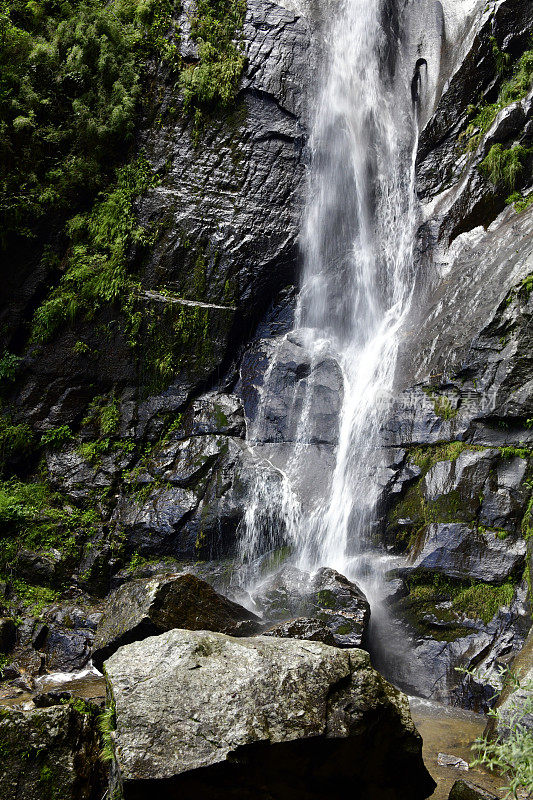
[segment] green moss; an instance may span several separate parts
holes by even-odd
[[[451,400],[445,395],[440,395],[435,392],[437,391],[430,387],[423,387],[424,393],[429,397],[433,404],[434,410],[436,415],[446,420],[451,419],[456,417],[458,413],[458,409],[453,406]]]
[[[401,601],[404,608],[410,611],[416,620],[426,615],[433,615],[441,624],[455,626],[460,620],[459,615],[463,614],[480,620],[487,625],[501,607],[506,606],[512,601],[516,587],[513,581],[509,580],[500,586],[473,581],[469,583],[452,580],[440,574],[421,574],[409,577],[409,595]],[[451,602],[451,607],[439,608],[439,604]]]
[[[506,204],[510,205],[514,205],[514,209],[517,213],[521,213],[531,206],[533,202],[533,192],[526,196],[523,195],[519,192],[513,192],[510,196],[506,198]]]
[[[26,483],[16,480],[0,482],[0,574],[5,574],[13,570],[13,566],[19,549],[26,548],[45,552],[53,548],[65,554],[74,556],[78,554],[81,543],[95,532],[99,517],[93,509],[80,509],[72,506],[71,502],[59,492],[53,492],[46,483]]]
[[[338,604],[337,599],[335,593],[330,590],[324,589],[317,592],[316,599],[317,605],[322,608],[332,609],[336,609]]]
[[[487,625],[501,607],[509,605],[513,598],[516,586],[509,581],[500,586],[494,586],[483,583],[478,583],[463,589],[454,597],[452,607],[457,611],[463,612],[469,616],[479,618]]]
[[[98,718],[98,725],[101,736],[102,747],[101,748],[101,757],[102,761],[107,762],[113,761],[115,756],[114,751],[114,742],[113,733],[116,728],[116,715],[115,704],[113,703],[101,713]]]

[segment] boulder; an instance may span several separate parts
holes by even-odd
[[[25,712],[5,709],[0,716],[0,737],[2,757],[0,761],[0,787],[4,800],[52,800],[57,797],[63,800],[94,800],[105,794],[99,758],[101,745],[96,720],[99,709],[95,706],[79,703],[75,707],[69,703]]]
[[[462,780],[457,780],[453,785],[449,795],[449,800],[497,800],[497,796],[492,794],[468,781]]]
[[[344,651],[316,642],[261,637],[237,639],[210,632],[174,630],[121,648],[106,663],[108,690],[114,701],[116,720],[113,735],[116,773],[126,800],[140,800],[157,795],[162,800],[179,799],[248,800],[266,796],[272,800],[309,800],[351,798],[355,800],[413,800],[428,797],[435,785],[422,762],[420,737],[411,720],[407,698],[383,679],[371,666],[369,656],[360,650]]]
[[[258,631],[258,618],[251,612],[217,593],[208,583],[189,573],[177,575],[162,575],[149,579],[134,580],[118,588],[107,599],[103,615],[97,629],[93,659],[94,665],[100,670],[105,659],[109,658],[119,647],[176,628],[219,631],[236,636],[247,636]]]
[[[370,608],[365,596],[359,588],[345,577],[331,568],[321,568],[313,575],[288,564],[274,575],[264,581],[254,596],[254,600],[262,612],[266,620],[277,623],[300,617],[308,617],[320,621],[332,632],[337,647],[360,647],[364,639],[370,616]]]
[[[426,527],[422,544],[412,563],[414,568],[420,571],[428,571],[441,573],[459,580],[477,580],[491,583],[500,584],[508,577],[518,572],[523,566],[526,553],[526,543],[523,538],[511,536],[501,540],[495,532],[472,528],[462,523],[433,523]]]
[[[317,619],[300,617],[272,627],[266,630],[261,634],[264,636],[274,636],[280,638],[292,638],[301,640],[318,641],[328,645],[336,646],[335,638],[332,632],[324,623]]]

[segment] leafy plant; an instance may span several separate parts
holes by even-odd
[[[501,736],[493,738],[486,736],[477,739],[472,748],[476,756],[471,766],[480,765],[492,771],[496,770],[504,775],[508,781],[506,788],[507,797],[517,798],[525,796],[529,797],[533,792],[533,733],[525,720],[533,714],[533,679],[523,679],[507,667],[500,667],[497,673],[497,682],[504,686],[505,692],[518,690],[522,696],[519,700],[512,702],[504,707],[493,708],[488,713],[505,732]],[[478,672],[470,670],[459,670],[469,675],[475,680],[487,682],[486,676],[480,676]]]
[[[49,447],[53,449],[57,449],[73,439],[72,431],[68,425],[63,425],[47,430],[41,437],[41,445],[45,447]]]

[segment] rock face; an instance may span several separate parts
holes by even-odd
[[[213,630],[236,636],[246,636],[257,632],[259,619],[254,614],[219,594],[207,583],[190,573],[178,575],[164,575],[149,579],[134,580],[117,589],[107,599],[103,616],[98,626],[92,658],[96,667],[101,669],[103,662],[121,646],[176,628],[183,628],[191,630]]]
[[[372,669],[367,655],[359,651],[341,651],[316,642],[303,642],[263,637],[237,640],[217,633],[174,631],[120,649],[105,664],[116,711],[116,729],[113,735],[117,768],[125,800],[147,798],[155,793],[162,798],[235,798],[270,797],[274,800],[293,798],[351,797],[370,800],[427,797],[435,787],[421,760],[421,741],[410,718],[407,700]]]
[[[321,568],[313,576],[292,566],[286,566],[263,582],[254,595],[254,600],[267,621],[278,622],[301,616],[312,618],[330,631],[337,647],[360,647],[364,640],[370,616],[370,608],[365,596],[357,586],[331,568]]]
[[[52,800],[57,797],[63,800],[99,800],[104,791],[103,771],[99,761],[100,741],[96,723],[97,706],[85,706],[85,710],[81,711],[69,704],[26,712],[4,710],[0,716],[0,743],[2,755],[0,762],[0,789],[5,800]]]

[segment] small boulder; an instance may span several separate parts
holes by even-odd
[[[497,796],[492,794],[468,781],[462,780],[457,780],[453,785],[449,795],[449,800],[498,800]]]
[[[238,639],[210,632],[175,630],[120,648],[106,663],[107,689],[115,704],[115,729],[112,735],[115,757],[115,771],[125,800],[172,799],[254,800],[267,797],[273,800],[346,800],[422,800],[430,795],[435,785],[422,761],[420,737],[411,719],[407,697],[387,683],[371,666],[369,655],[360,650],[342,650],[316,642],[264,637]]]
[[[264,631],[261,635],[283,638],[289,638],[312,641],[319,641],[325,644],[335,646],[335,637],[329,628],[322,621],[312,618],[306,618],[300,617],[272,627]]]
[[[322,568],[312,575],[288,564],[264,582],[254,596],[254,600],[268,621],[278,623],[298,617],[312,618],[322,622],[332,633],[337,647],[360,647],[363,643],[370,616],[370,608],[365,596],[357,586],[332,568]]]
[[[118,588],[107,599],[103,615],[98,625],[93,656],[93,664],[100,670],[104,661],[112,655],[119,647],[176,628],[195,630],[213,630],[236,636],[247,636],[259,631],[259,620],[253,613],[216,592],[208,583],[189,573],[160,575],[150,579],[134,580]]]

